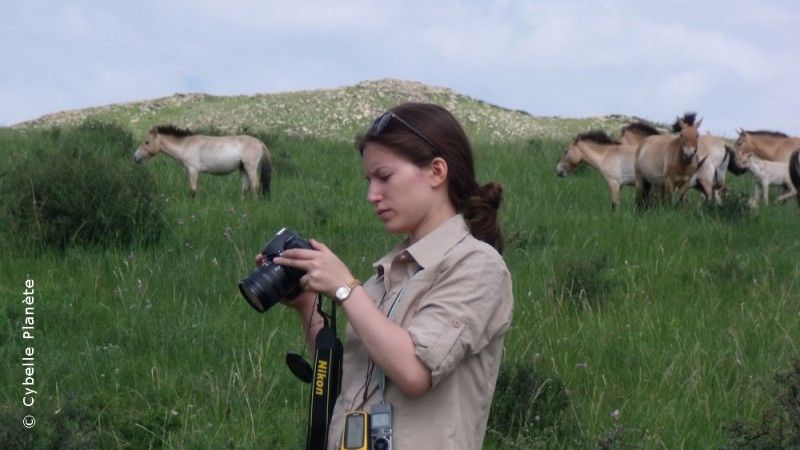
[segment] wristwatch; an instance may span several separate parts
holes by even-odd
[[[335,292],[335,299],[337,303],[341,304],[348,299],[353,289],[357,286],[361,284],[358,279],[353,279],[351,282],[338,288]]]

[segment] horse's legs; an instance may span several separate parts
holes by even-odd
[[[757,207],[759,203],[762,196],[761,191],[761,185],[759,179],[754,179],[754,190],[753,194],[750,199],[749,202],[752,207]]]
[[[245,193],[250,187],[250,182],[247,173],[242,169],[240,169],[241,185],[241,189],[242,193]]]
[[[769,199],[768,201],[769,193],[769,184],[765,179],[761,184],[761,188],[762,192],[764,205],[768,205]]]
[[[636,191],[636,203],[639,208],[644,207],[644,180],[641,174],[637,171],[635,175],[635,181],[634,183]]]
[[[672,196],[674,188],[674,183],[668,174],[664,179],[663,188],[664,198],[667,203],[672,203]],[[687,192],[689,184],[687,181],[686,186]]]
[[[684,203],[686,201],[688,193],[692,186],[691,182],[687,182],[682,185],[679,191],[678,200],[680,203]],[[705,194],[705,189],[704,192]]]
[[[713,182],[706,179],[698,179],[699,183],[701,187],[706,200],[710,202],[710,201],[715,200],[715,192],[713,186]]]
[[[790,198],[791,198],[797,195],[797,192],[790,179],[788,183],[784,182],[784,193],[778,197],[777,196],[777,201],[783,202]]]
[[[254,194],[258,194],[260,191],[260,182],[258,170],[258,163],[253,164],[247,164],[244,166],[244,170],[249,181],[249,188]]]
[[[187,169],[189,180],[191,197],[195,197],[197,191],[198,173],[197,169],[191,168]]]
[[[609,180],[607,181],[611,197],[612,205],[612,210],[617,210],[619,206],[620,200],[620,187],[619,183],[615,180]]]

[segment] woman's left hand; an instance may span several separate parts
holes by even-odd
[[[297,268],[307,273],[299,280],[303,289],[323,294],[332,297],[338,288],[352,281],[354,277],[347,267],[327,246],[311,238],[309,241],[314,250],[302,249],[288,249],[273,259],[273,263]]]

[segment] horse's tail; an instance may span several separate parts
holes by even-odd
[[[798,201],[800,204],[800,149],[796,149],[790,157],[789,168],[789,172],[792,183],[798,192]]]
[[[263,154],[259,165],[261,186],[261,194],[266,197],[269,197],[271,193],[270,187],[271,181],[271,171],[272,173],[271,165],[272,167],[270,154],[265,144],[262,143]]]

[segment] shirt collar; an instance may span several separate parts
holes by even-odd
[[[423,269],[438,262],[445,253],[469,234],[469,230],[461,214],[457,214],[441,224],[435,229],[413,244],[409,245],[410,237],[404,240],[388,253],[373,264],[377,271],[378,275],[382,275],[385,270],[398,255],[407,252],[417,263]]]

